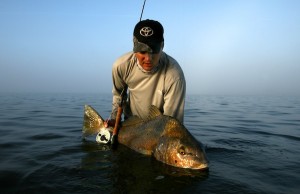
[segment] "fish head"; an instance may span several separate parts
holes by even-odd
[[[171,128],[167,129],[164,134],[160,139],[153,154],[156,159],[164,163],[177,167],[181,168],[198,169],[198,170],[203,169],[208,169],[208,160],[203,145],[192,136],[186,128],[182,125],[177,125],[177,126],[173,123]]]
[[[205,150],[204,150],[199,142],[188,142],[185,140],[181,140],[177,138],[164,138],[159,144],[156,149],[154,155],[156,159],[162,162],[176,167],[194,169],[207,169],[208,167],[208,160],[206,156]]]

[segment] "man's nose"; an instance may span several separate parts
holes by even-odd
[[[152,53],[147,52],[145,55],[145,60],[147,61],[151,61],[152,59]]]

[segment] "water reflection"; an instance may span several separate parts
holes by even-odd
[[[98,188],[98,191],[113,193],[163,193],[167,192],[178,193],[187,192],[187,188],[190,189],[201,181],[203,181],[209,177],[209,170],[203,171],[184,169],[173,167],[162,163],[151,157],[140,154],[122,145],[118,145],[117,149],[111,149],[110,146],[89,142],[83,142],[82,147],[83,151],[86,153],[82,159],[81,167],[82,172],[84,172],[84,184],[91,188]]]

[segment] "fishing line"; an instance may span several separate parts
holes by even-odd
[[[140,21],[141,21],[144,9],[144,8],[146,1],[147,0],[144,0],[144,1],[141,13],[140,17]]]

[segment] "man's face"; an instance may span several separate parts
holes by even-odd
[[[145,70],[147,71],[151,71],[154,67],[156,67],[159,61],[161,54],[161,50],[159,53],[155,53],[155,54],[148,52],[136,52],[135,55],[137,58],[141,67]]]

